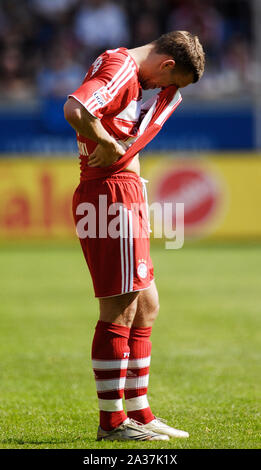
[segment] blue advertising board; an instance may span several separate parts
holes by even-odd
[[[211,107],[197,106],[191,106],[187,104],[181,105],[165,124],[159,134],[145,149],[149,151],[175,150],[180,151],[212,151],[255,150],[255,115],[253,107],[249,104],[235,107],[231,105],[216,106],[214,102]],[[58,100],[44,100],[37,110],[31,111],[23,110],[8,112],[0,110],[0,153],[44,153],[48,154],[77,152],[75,134],[63,117],[63,107],[64,101]]]

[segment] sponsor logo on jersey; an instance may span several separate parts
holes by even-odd
[[[96,92],[93,93],[93,96],[101,108],[102,107],[106,104],[106,102],[103,98],[101,94],[102,93],[100,93],[96,91]]]
[[[102,107],[104,106],[113,99],[109,91],[106,87],[102,87],[97,91],[93,93],[93,96],[101,108]]]

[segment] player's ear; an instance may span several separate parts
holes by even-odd
[[[164,60],[161,64],[160,69],[163,70],[167,70],[172,71],[174,68],[176,64],[174,59],[168,59]]]

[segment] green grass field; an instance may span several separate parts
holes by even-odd
[[[151,247],[161,307],[152,336],[153,349],[149,393],[150,404],[155,414],[168,420],[169,424],[189,432],[191,437],[187,440],[173,440],[156,443],[120,443],[96,442],[96,434],[98,422],[97,402],[90,358],[91,343],[98,312],[97,303],[93,296],[90,280],[77,240],[73,244],[62,245],[47,243],[16,246],[12,244],[0,247],[1,270],[0,363],[1,374],[0,391],[0,448],[79,448],[83,449],[114,448],[157,449],[204,448],[260,448],[260,407],[260,374],[261,246],[212,246],[192,245],[177,251],[165,251],[162,246]]]

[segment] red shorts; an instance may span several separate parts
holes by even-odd
[[[141,290],[149,287],[153,278],[153,267],[149,252],[149,233],[147,207],[143,195],[144,186],[139,176],[130,172],[123,172],[105,178],[81,182],[74,193],[73,202],[73,214],[77,232],[87,264],[91,274],[96,297],[106,297],[120,295],[128,292]]]

